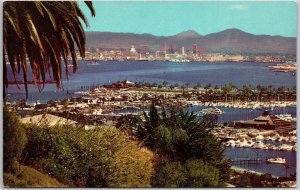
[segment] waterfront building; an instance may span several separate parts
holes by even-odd
[[[287,130],[292,130],[295,128],[291,126],[292,124],[292,123],[281,119],[274,115],[268,114],[263,114],[263,115],[256,118],[252,120],[245,120],[233,122],[235,127],[244,128],[252,128],[261,129],[274,130],[278,129],[282,130],[286,129]]]
[[[198,48],[197,44],[193,44],[192,48],[193,56],[197,56],[198,54]]]
[[[185,51],[184,46],[180,47],[179,46],[178,53],[178,54],[183,55],[185,55]]]
[[[165,54],[167,53],[166,43],[165,40],[162,44],[162,51],[166,53]]]
[[[166,52],[164,51],[156,51],[155,56],[157,60],[165,60],[166,56]]]
[[[135,45],[132,45],[130,51],[130,58],[133,59],[137,59],[138,55],[138,54],[134,46]]]
[[[169,52],[167,53],[172,54],[174,54],[175,53],[174,48],[174,46],[172,42],[169,46]]]
[[[149,55],[149,46],[144,44],[140,46],[140,58],[147,58]]]

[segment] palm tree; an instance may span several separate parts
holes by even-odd
[[[167,84],[168,86],[168,81],[164,80],[166,81],[163,81],[162,85],[166,88]]]
[[[193,88],[196,92],[197,90],[197,94],[199,94],[199,89],[201,86],[200,82],[199,84],[198,82]]]
[[[79,7],[76,1],[19,1],[6,1],[3,5],[3,57],[4,63],[7,61],[6,56],[11,67],[14,79],[16,82],[16,77],[22,70],[27,99],[28,95],[27,78],[28,71],[27,58],[30,64],[35,85],[40,90],[45,86],[45,77],[46,73],[52,73],[52,77],[56,84],[57,88],[61,87],[62,62],[64,62],[66,67],[66,74],[68,79],[68,57],[71,56],[73,64],[73,73],[77,68],[75,46],[77,46],[80,56],[84,58],[85,50],[85,44],[86,40],[84,31],[80,21],[83,21],[87,27],[88,25],[87,19]],[[5,90],[8,86],[8,80],[6,64],[4,66],[4,96]],[[90,10],[93,17],[96,15],[91,1],[85,1]]]
[[[189,82],[185,82],[185,84],[184,85],[186,86],[187,90],[190,84]]]
[[[174,85],[175,88],[178,88],[179,86],[178,82],[177,84],[176,82]]]
[[[170,85],[169,87],[172,91],[175,87],[174,85]]]

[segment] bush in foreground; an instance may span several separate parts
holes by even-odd
[[[27,141],[25,128],[23,124],[21,123],[20,123],[19,119],[15,113],[9,112],[7,107],[4,107],[3,114],[3,168],[4,172],[8,172],[15,173],[20,169],[19,166],[19,160],[25,145]]]
[[[124,134],[114,128],[108,127],[102,127],[98,129],[86,131],[77,127],[69,126],[58,126],[53,128],[43,127],[32,127],[28,129],[28,133],[29,141],[24,152],[23,156],[25,163],[32,166],[43,170],[63,183],[75,187],[148,187],[150,184],[150,178],[153,171],[152,161],[153,153],[145,149],[141,149],[136,142],[132,141]]]
[[[167,163],[164,165],[160,166],[155,175],[153,181],[153,185],[156,187],[213,187],[217,187],[219,178],[219,172],[216,168],[209,164],[203,162],[203,160],[196,159],[192,159],[185,162],[186,163],[179,162],[175,162]]]

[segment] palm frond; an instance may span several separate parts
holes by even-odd
[[[73,72],[76,71],[77,65],[75,47],[77,47],[81,56],[84,57],[86,40],[84,31],[80,21],[81,19],[88,26],[87,19],[78,6],[77,2],[73,1],[38,1],[28,2],[4,1],[3,20],[3,57],[7,56],[13,75],[14,80],[16,81],[16,76],[22,71],[26,94],[26,98],[28,97],[27,76],[27,63],[26,59],[28,58],[31,69],[34,82],[37,87],[40,91],[44,87],[47,73],[55,80],[57,88],[61,88],[62,68],[63,61],[66,68],[66,74],[68,79],[68,57],[71,55],[73,66]],[[5,64],[4,71],[4,79],[5,87],[8,88],[8,82],[7,69]],[[85,2],[94,17],[95,12],[91,2]],[[40,84],[42,81],[42,87]]]

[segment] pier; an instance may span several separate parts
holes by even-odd
[[[231,162],[232,164],[237,165],[252,164],[257,164],[265,162],[266,160],[259,158],[237,158],[233,160],[231,160]]]

